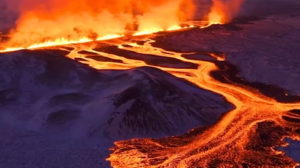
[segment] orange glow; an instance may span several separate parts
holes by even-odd
[[[197,60],[191,60],[183,57],[183,53],[173,52],[151,46],[153,41],[148,39],[145,44],[129,43],[124,42],[115,44],[120,48],[142,54],[148,54],[158,57],[168,57],[199,65],[197,69],[185,69],[169,68],[151,65],[141,60],[130,59],[122,56],[95,51],[89,45],[71,45],[74,49],[67,56],[72,59],[85,58],[80,61],[96,69],[117,69],[122,70],[144,66],[155,67],[170,73],[176,77],[185,79],[204,89],[220,94],[228,101],[234,105],[235,109],[227,113],[215,124],[209,127],[202,134],[197,134],[195,138],[185,145],[169,147],[149,139],[132,140],[129,150],[127,141],[115,142],[116,148],[108,159],[114,168],[165,167],[178,167],[182,168],[195,167],[206,167],[207,162],[217,158],[222,158],[241,163],[243,158],[247,153],[244,148],[251,139],[249,139],[257,124],[263,121],[273,121],[281,127],[296,130],[296,126],[282,120],[282,115],[287,115],[287,111],[294,109],[300,109],[300,103],[280,103],[259,93],[257,90],[234,84],[221,83],[210,76],[210,72],[219,69],[214,63]],[[179,22],[184,20],[191,15],[182,13],[184,6],[194,6],[184,1],[139,1],[123,1],[113,0],[95,1],[91,2],[86,0],[64,1],[53,0],[49,5],[44,5],[34,0],[27,0],[29,6],[23,4],[24,12],[18,23],[16,30],[11,31],[11,39],[7,44],[5,51],[11,51],[28,48],[28,49],[94,41],[95,40],[103,40],[121,37],[126,34],[126,26],[135,31],[134,36],[148,34],[162,31],[180,30],[187,27],[180,26]],[[214,24],[226,23],[235,16],[243,0],[226,1],[214,0],[214,4],[209,15],[209,25]],[[78,54],[82,49],[108,58],[122,60],[123,63],[113,62],[100,62],[90,58],[84,54]],[[160,147],[149,152],[144,153],[136,148],[134,141],[139,142],[138,148],[151,147]],[[211,53],[210,56],[222,62],[226,59],[223,55]],[[152,157],[157,160],[167,158],[162,162],[151,166]],[[282,154],[271,148],[269,153],[276,154]],[[138,22],[138,28],[134,28],[135,22]],[[292,139],[300,139],[296,134]],[[289,163],[290,168],[297,163]],[[171,7],[172,8],[165,11],[160,10]],[[63,6],[57,5],[63,1]],[[229,1],[234,6],[228,6]],[[200,164],[191,166],[190,163]],[[208,26],[204,24],[204,26],[198,26],[203,28]],[[261,153],[254,153],[259,157]],[[105,8],[107,3],[111,5]],[[222,167],[231,167],[226,165]]]
[[[68,0],[64,1],[54,0],[45,1],[35,0],[22,0],[19,2],[21,17],[18,19],[16,28],[11,30],[9,35],[10,39],[6,42],[1,44],[0,52],[8,52],[23,49],[30,49],[68,44],[89,42],[97,40],[111,39],[120,37],[132,31],[134,36],[151,34],[162,31],[172,31],[195,27],[192,23],[187,26],[180,26],[180,23],[192,20],[196,10],[196,6],[193,0],[159,0],[155,1],[149,0],[139,0],[135,1],[129,0],[106,0],[102,1],[82,0]],[[221,24],[220,20],[215,17],[210,17],[207,23],[198,27],[204,28],[212,24]],[[217,0],[212,11],[221,8]],[[219,18],[225,13],[218,13]],[[211,16],[215,15],[212,12]]]
[[[260,94],[257,90],[234,84],[221,83],[210,76],[210,72],[218,69],[214,63],[198,60],[191,60],[183,57],[183,53],[173,52],[158,48],[150,44],[155,41],[149,39],[146,43],[142,45],[130,42],[115,42],[120,49],[132,51],[143,54],[150,54],[156,57],[166,57],[175,58],[182,61],[197,64],[199,65],[197,69],[187,69],[167,68],[158,66],[150,65],[141,60],[130,59],[122,56],[95,51],[92,46],[84,45],[73,45],[74,50],[67,56],[72,59],[81,58],[85,58],[81,62],[97,69],[115,69],[124,70],[144,66],[154,67],[168,72],[179,78],[183,78],[195,84],[201,88],[217,93],[225,97],[225,99],[234,105],[235,109],[227,113],[215,124],[209,127],[202,133],[197,135],[186,145],[171,147],[161,144],[150,139],[136,139],[125,141],[115,142],[116,147],[107,160],[111,162],[112,167],[117,168],[130,168],[149,167],[153,168],[164,167],[171,167],[168,165],[175,165],[172,167],[180,167],[184,168],[193,167],[189,164],[197,164],[204,167],[210,161],[216,158],[221,158],[225,156],[229,161],[233,161],[237,163],[243,163],[243,157],[252,150],[245,150],[245,146],[252,140],[250,135],[254,131],[258,123],[265,121],[273,121],[280,126],[292,130],[299,129],[299,124],[292,124],[283,120],[281,115],[288,115],[288,111],[294,109],[300,109],[300,103],[280,103],[273,99]],[[109,58],[122,60],[124,63],[110,62],[100,62],[87,57],[88,55],[77,53],[83,50],[87,51]],[[163,162],[152,166],[151,159],[159,159],[162,158],[168,158]],[[226,56],[212,53],[210,55],[220,61],[224,61]],[[280,151],[270,148],[271,155],[282,156]],[[284,167],[292,167],[299,164],[289,160]],[[254,156],[261,157],[265,156],[257,151]],[[296,140],[300,139],[299,135],[294,135],[292,138]],[[140,152],[141,147],[146,153]],[[138,147],[135,146],[134,142],[138,143]],[[132,150],[128,150],[128,144]],[[283,146],[289,145],[284,142]]]
[[[298,129],[293,124],[288,123],[281,119],[281,115],[287,115],[287,112],[292,109],[300,109],[300,103],[280,103],[273,99],[260,94],[257,90],[234,84],[221,83],[210,76],[210,72],[218,69],[214,63],[197,60],[192,60],[182,57],[182,53],[167,51],[163,49],[154,47],[150,44],[155,41],[148,40],[143,46],[136,43],[126,43],[129,47],[119,44],[119,48],[143,54],[150,54],[159,57],[171,57],[186,62],[190,62],[199,65],[198,69],[186,69],[168,68],[150,65],[143,61],[130,59],[120,56],[99,52],[89,49],[87,51],[107,57],[122,60],[125,64],[113,63],[100,63],[94,60],[86,58],[83,62],[97,69],[125,69],[143,66],[149,66],[158,68],[168,72],[177,77],[185,79],[195,84],[201,88],[206,89],[224,96],[226,100],[232,103],[235,107],[235,109],[227,113],[222,119],[202,133],[197,135],[194,140],[192,140],[186,145],[175,147],[164,146],[151,139],[136,139],[125,141],[115,142],[116,147],[113,149],[113,152],[107,160],[111,162],[111,166],[115,168],[125,168],[151,167],[155,168],[162,167],[180,167],[185,168],[193,166],[201,167],[205,167],[206,163],[216,158],[225,156],[230,161],[242,162],[243,157],[237,157],[237,155],[243,156],[250,152],[243,149],[251,139],[249,139],[252,132],[258,123],[265,121],[272,121],[284,128],[288,128],[292,130]],[[211,53],[211,56],[221,61],[225,61],[225,56]],[[166,158],[163,162],[153,165],[152,160],[158,160],[162,158]],[[282,152],[269,148],[273,155],[280,155]],[[285,164],[291,167],[298,164],[290,160]],[[73,52],[68,57],[75,58],[79,56]],[[295,135],[293,139],[299,139],[300,137]],[[260,153],[256,152],[257,157],[261,157]],[[288,143],[283,143],[284,147]],[[228,156],[223,154],[228,152]],[[198,148],[200,150],[195,153]],[[140,152],[148,150],[148,152]],[[178,139],[173,140],[178,142]],[[79,57],[86,57],[82,55]]]
[[[57,45],[62,45],[72,43],[79,43],[97,40],[108,35],[121,36],[128,31],[136,31],[136,35],[150,34],[158,31],[180,29],[179,23],[193,18],[195,10],[195,5],[192,0],[138,0],[134,1],[130,0],[103,0],[99,1],[87,0],[68,0],[64,1],[56,0],[43,1],[37,0],[21,0],[18,3],[21,16],[18,20],[16,28],[10,31],[10,40],[5,45],[5,51],[11,51],[15,49],[26,48],[33,48]]]
[[[121,49],[143,54],[148,54],[157,57],[168,57],[199,65],[197,69],[185,69],[169,68],[151,65],[141,60],[130,59],[122,56],[95,51],[93,47],[73,44],[74,50],[67,56],[72,59],[85,58],[80,61],[96,69],[117,69],[122,70],[144,66],[155,67],[170,73],[178,78],[182,78],[202,88],[219,94],[235,106],[234,110],[228,112],[218,122],[207,129],[185,145],[168,147],[149,139],[133,140],[129,150],[127,141],[115,142],[116,147],[108,159],[114,168],[165,167],[176,167],[185,168],[192,167],[189,163],[198,164],[202,167],[209,167],[207,162],[217,158],[227,159],[242,163],[242,159],[250,150],[246,151],[244,147],[251,141],[250,136],[257,124],[263,121],[273,121],[280,126],[294,131],[297,127],[282,120],[281,115],[287,115],[287,111],[294,109],[300,109],[300,103],[280,103],[259,93],[257,90],[234,84],[221,83],[210,76],[211,72],[219,68],[213,63],[199,60],[193,60],[183,57],[183,53],[173,52],[151,46],[152,40],[148,40],[143,46],[136,43],[127,43],[115,44]],[[195,7],[191,0],[138,0],[134,1],[128,0],[103,0],[99,1],[83,0],[68,0],[64,1],[53,0],[41,3],[40,0],[21,0],[22,17],[18,21],[17,29],[11,31],[11,38],[2,52],[13,51],[23,49],[30,49],[111,39],[124,36],[127,31],[134,31],[133,36],[150,34],[162,31],[174,31],[194,27],[193,25],[182,27],[180,23],[192,18]],[[213,6],[208,16],[208,23],[198,27],[203,28],[213,24],[221,24],[229,22],[238,12],[243,0],[213,0]],[[83,54],[78,53],[83,50],[88,51],[108,58],[122,60],[123,63],[113,62],[101,62],[94,60]],[[136,148],[134,141],[139,142],[138,148],[159,146],[158,150],[153,150],[148,153],[144,153]],[[225,61],[225,56],[213,53],[209,55],[220,61]],[[157,157],[155,161],[166,158],[163,162],[151,166],[151,157]],[[279,155],[283,153],[270,148],[270,153]],[[290,167],[297,165],[297,163],[289,163]],[[296,134],[292,139],[300,139]],[[256,151],[255,155],[259,157],[260,153]],[[226,165],[222,167],[231,167]]]
[[[77,40],[70,40],[63,38],[58,38],[52,41],[45,41],[41,43],[32,44],[26,47],[19,47],[7,48],[3,50],[0,50],[0,52],[8,52],[25,49],[32,49],[48,47],[55,46],[71,44],[84,43],[93,41],[92,39],[85,37],[84,37]],[[100,37],[95,40],[97,41],[106,40],[110,39],[119,38],[123,36],[124,35],[105,35],[107,36]]]
[[[208,21],[209,19],[210,24],[222,24],[227,23],[236,16],[244,0],[226,0],[228,1],[220,0],[213,0],[213,5],[210,12],[208,16]]]
[[[27,46],[19,47],[8,47],[1,50],[1,47],[0,49],[0,53],[3,52],[8,52],[20,50],[25,49],[31,49],[42,48],[47,47],[64,45],[73,44],[83,43],[95,41],[99,41],[113,39],[122,37],[125,35],[121,34],[121,35],[116,34],[114,35],[106,35],[102,37],[99,37],[95,39],[92,39],[88,37],[83,37],[76,40],[72,40],[64,38],[65,37],[55,39],[53,40],[49,40],[38,43],[34,43]],[[173,25],[166,29],[158,29],[160,28],[154,29],[149,29],[141,31],[139,31],[133,34],[133,36],[149,35],[155,33],[163,31],[175,31],[182,30],[195,27],[195,26],[192,25],[183,27],[178,25]]]

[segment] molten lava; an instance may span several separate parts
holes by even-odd
[[[109,54],[104,52],[94,51],[95,46],[75,45],[73,49],[68,56],[73,59],[81,58],[81,62],[97,69],[126,69],[144,66],[149,66],[161,69],[170,73],[180,78],[183,78],[203,88],[222,95],[235,106],[235,109],[227,113],[215,124],[206,128],[195,129],[182,136],[176,136],[159,139],[134,139],[125,141],[115,142],[116,147],[112,148],[113,152],[108,158],[113,168],[135,168],[144,167],[159,168],[178,167],[182,168],[195,167],[238,167],[242,165],[247,165],[251,167],[293,167],[297,165],[293,160],[283,155],[283,153],[275,150],[274,147],[287,145],[282,138],[289,137],[296,140],[300,140],[300,134],[296,132],[300,130],[300,124],[287,121],[283,117],[289,117],[300,120],[300,116],[289,112],[294,109],[300,109],[300,103],[280,103],[273,99],[265,96],[255,89],[232,83],[228,84],[220,82],[211,77],[210,73],[219,69],[214,63],[205,61],[187,59],[183,57],[183,53],[173,52],[152,46],[153,40],[148,39],[143,45],[130,42],[117,42],[113,45],[118,45],[119,49],[131,51],[142,54],[148,54],[158,57],[166,57],[175,58],[184,62],[194,63],[199,65],[197,69],[182,69],[161,67],[148,64],[141,60],[130,59],[119,55]],[[121,60],[124,63],[112,62],[99,62],[90,58],[84,54],[78,54],[82,50],[109,58]],[[215,58],[220,61],[225,61],[225,56],[211,53],[211,57]],[[260,139],[265,137],[267,133],[269,139]]]
[[[17,27],[10,31],[10,38],[0,50],[11,51],[24,48],[29,49],[48,46],[87,42],[107,38],[123,36],[129,31],[134,31],[136,35],[147,34],[168,30],[177,30],[182,28],[179,24],[184,21],[191,20],[195,12],[195,5],[192,0],[136,0],[138,1],[126,0],[95,1],[89,0],[68,0],[64,1],[54,0],[45,1],[35,0],[21,0],[17,9],[19,9],[20,17],[17,21]],[[14,1],[6,1],[8,4]]]
[[[75,40],[71,40],[63,38],[59,38],[54,40],[55,41],[47,41],[40,43],[32,44],[26,47],[19,47],[5,48],[4,50],[0,50],[0,52],[8,52],[25,49],[32,49],[48,47],[55,46],[71,44],[84,43],[93,41],[92,39],[85,37]],[[112,39],[121,37],[124,35],[106,35],[106,36],[98,38],[95,40],[98,41]]]
[[[106,35],[102,37],[99,37],[95,39],[92,39],[88,37],[82,37],[75,40],[68,39],[63,37],[61,38],[57,38],[53,40],[48,40],[38,43],[34,43],[27,46],[19,45],[15,45],[18,47],[8,47],[1,49],[1,46],[0,49],[0,53],[3,52],[8,52],[20,50],[25,49],[32,49],[43,48],[48,47],[65,45],[72,44],[85,43],[95,41],[100,41],[118,38],[125,36],[124,34],[118,34],[112,35],[114,34],[110,35]],[[173,25],[167,29],[149,29],[142,31],[136,32],[132,35],[135,36],[150,35],[154,33],[165,31],[177,31],[195,27],[194,25],[186,26]]]
[[[235,105],[235,109],[227,113],[220,121],[196,134],[192,131],[186,135],[177,137],[172,137],[160,139],[135,139],[126,141],[116,142],[113,152],[108,159],[113,167],[117,168],[160,167],[178,167],[182,168],[195,167],[237,167],[242,164],[254,167],[264,166],[269,167],[275,166],[292,167],[299,165],[281,153],[283,152],[274,151],[273,146],[288,145],[282,141],[284,137],[290,137],[296,140],[300,140],[300,134],[296,131],[300,129],[300,124],[288,122],[282,116],[287,116],[300,119],[300,115],[296,116],[288,111],[295,109],[300,109],[300,103],[280,103],[273,99],[260,94],[257,90],[248,88],[235,84],[227,84],[221,83],[210,76],[210,72],[218,69],[214,63],[196,60],[190,60],[182,57],[182,53],[178,53],[164,50],[160,48],[152,47],[151,40],[143,45],[139,45],[134,43],[126,44],[132,47],[127,47],[119,44],[119,48],[143,54],[150,54],[159,57],[169,57],[178,59],[185,62],[190,62],[199,65],[198,69],[186,69],[166,68],[149,65],[142,61],[133,60],[114,55],[102,53],[92,50],[87,50],[111,58],[121,59],[125,64],[121,66],[116,63],[99,64],[89,60],[85,62],[91,66],[100,69],[104,68],[123,69],[132,68],[142,66],[150,66],[162,69],[180,78],[183,78],[197,85],[202,88],[221,94],[230,102]],[[273,136],[269,140],[269,144],[262,143],[257,135],[259,131],[266,131]],[[257,150],[259,144],[263,149],[265,144],[269,146],[262,150]],[[74,58],[77,54],[73,53],[68,56]],[[219,60],[224,60],[224,56],[220,56]],[[211,54],[212,57],[218,57],[217,55]]]
[[[7,4],[13,4],[20,14],[16,27],[10,31],[8,41],[0,43],[0,52],[6,52],[24,49],[30,49],[53,46],[88,42],[121,37],[128,34],[130,31],[133,36],[151,34],[162,31],[168,31],[181,30],[187,28],[196,27],[192,24],[182,26],[181,23],[192,20],[196,11],[196,3],[192,0],[159,0],[155,1],[149,0],[136,0],[138,1],[126,0],[99,1],[85,0],[68,0],[64,1],[54,0],[45,1],[35,0],[22,0],[16,4],[13,0],[9,1],[5,0]],[[219,24],[228,22],[235,16],[243,0],[232,0],[224,2],[220,0],[214,0],[213,6],[208,16],[208,21],[198,26],[201,28],[214,24]]]
[[[209,73],[219,69],[214,63],[210,62],[184,58],[182,53],[173,52],[152,46],[153,40],[149,40],[143,45],[124,42],[115,44],[121,49],[143,54],[150,54],[157,57],[169,57],[199,65],[197,69],[182,69],[161,67],[148,64],[141,60],[135,60],[112,54],[96,51],[90,45],[70,45],[74,48],[68,56],[73,59],[84,58],[82,62],[98,69],[126,69],[144,66],[149,66],[162,69],[178,77],[183,78],[203,88],[222,95],[235,106],[234,110],[228,112],[215,124],[206,128],[192,130],[185,135],[160,139],[138,139],[116,142],[116,147],[112,148],[113,152],[108,159],[114,168],[165,167],[178,167],[182,168],[195,167],[280,167],[291,167],[299,165],[273,148],[277,146],[288,145],[282,141],[285,136],[296,140],[300,140],[299,130],[300,124],[284,120],[285,116],[299,120],[300,116],[289,112],[294,109],[300,109],[300,103],[280,103],[273,99],[260,94],[257,90],[233,83],[229,84],[222,83],[211,77]],[[21,17],[16,28],[9,33],[11,37],[1,52],[23,49],[30,49],[68,44],[88,42],[123,37],[130,31],[135,36],[164,31],[180,30],[191,26],[184,27],[179,24],[192,18],[195,10],[195,4],[190,0],[160,0],[154,1],[148,0],[144,1],[116,0],[93,1],[89,0],[61,1],[55,0],[47,1],[42,3],[38,0],[24,0],[20,2]],[[236,15],[243,0],[215,0],[208,16],[209,23],[204,25],[227,23]],[[109,58],[122,60],[123,63],[113,62],[98,62],[78,52],[83,50]],[[265,145],[266,139],[262,139],[261,130],[270,134],[265,136],[272,136]],[[219,61],[224,61],[226,57],[211,53],[211,57],[215,58]]]
[[[161,67],[147,64],[145,61],[126,58],[119,55],[110,54],[103,52],[95,51],[93,46],[80,44],[72,45],[72,43],[80,43],[121,37],[125,35],[127,31],[133,31],[134,36],[154,33],[160,31],[180,30],[184,28],[178,24],[189,17],[184,11],[183,6],[193,6],[191,1],[166,1],[121,1],[115,0],[111,1],[117,7],[98,8],[100,4],[105,5],[105,0],[92,5],[87,5],[85,0],[79,1],[66,1],[64,8],[56,8],[58,1],[52,1],[47,5],[36,3],[31,7],[24,6],[24,13],[18,22],[17,29],[11,32],[11,38],[3,51],[10,51],[27,48],[31,49],[36,48],[68,44],[74,48],[67,57],[74,59],[80,58],[81,62],[97,69],[126,69],[144,66],[149,66],[161,69],[170,73],[177,77],[185,79],[204,89],[223,95],[225,99],[234,105],[235,109],[226,113],[218,122],[211,126],[190,131],[187,135],[157,139],[134,139],[115,143],[116,147],[112,148],[113,153],[108,158],[114,168],[167,167],[178,167],[182,168],[195,167],[290,167],[299,165],[273,148],[277,146],[288,145],[283,142],[283,138],[288,137],[300,141],[300,124],[290,122],[284,119],[288,117],[299,121],[300,116],[289,112],[295,109],[300,109],[300,103],[280,103],[273,99],[263,95],[255,89],[232,83],[222,83],[211,77],[210,73],[219,69],[214,63],[205,61],[187,59],[183,57],[183,53],[173,52],[152,46],[153,40],[149,40],[143,45],[127,42],[115,42],[120,49],[143,54],[148,54],[158,57],[169,57],[199,65],[197,69],[182,69]],[[225,23],[234,17],[242,1],[238,0],[225,1],[215,0],[209,16],[209,24]],[[109,58],[122,60],[123,63],[115,62],[99,62],[90,58],[84,54],[78,54],[82,50]],[[224,61],[226,56],[211,53],[211,57],[219,61]],[[168,17],[161,20],[162,15]],[[172,7],[164,11],[166,7]],[[263,139],[266,135],[269,139]],[[59,28],[54,27],[59,24]]]
[[[288,112],[294,109],[300,109],[300,103],[280,103],[273,99],[260,94],[257,90],[233,83],[229,84],[221,83],[210,76],[211,72],[219,69],[214,63],[184,58],[182,53],[173,52],[151,46],[154,40],[148,40],[143,46],[136,43],[123,42],[115,44],[121,49],[143,54],[150,54],[157,57],[169,57],[199,65],[197,69],[182,69],[161,67],[148,64],[141,60],[135,60],[112,54],[96,51],[90,45],[73,45],[71,44],[111,39],[125,36],[129,33],[134,36],[149,34],[162,31],[171,31],[194,27],[194,23],[187,26],[181,26],[181,23],[192,20],[196,7],[193,0],[103,0],[99,1],[85,0],[67,0],[63,1],[57,0],[42,1],[38,0],[18,0],[20,16],[16,28],[10,31],[10,39],[0,47],[0,52],[5,52],[23,49],[32,49],[69,44],[74,48],[68,56],[73,59],[84,58],[82,62],[98,69],[126,69],[144,66],[149,66],[162,69],[178,77],[183,78],[203,88],[222,95],[235,106],[234,110],[228,112],[215,124],[206,128],[196,129],[182,136],[159,139],[138,139],[116,142],[116,147],[112,148],[113,152],[108,159],[114,168],[165,167],[178,167],[182,168],[195,167],[257,167],[261,166],[268,167],[276,166],[291,167],[299,165],[292,160],[274,149],[275,146],[287,145],[282,141],[285,136],[296,140],[300,140],[299,130],[300,124],[286,121],[283,117],[288,117],[299,120],[300,116]],[[214,24],[228,23],[238,12],[243,0],[213,0],[213,5],[210,12],[207,16],[208,22],[199,26],[201,28]],[[123,63],[113,62],[98,62],[78,52],[83,50],[109,58],[122,60]],[[259,132],[262,129],[272,135],[269,144],[264,144]],[[219,61],[224,61],[226,57],[211,53],[211,57]]]

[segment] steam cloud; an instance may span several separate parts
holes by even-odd
[[[226,23],[232,20],[238,13],[244,0],[213,0],[213,5],[211,11],[209,15],[209,21],[212,23]]]

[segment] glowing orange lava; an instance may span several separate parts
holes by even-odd
[[[56,39],[53,41],[47,41],[40,43],[32,44],[27,47],[21,47],[7,48],[3,50],[0,50],[0,52],[8,52],[25,49],[32,49],[48,47],[55,46],[63,45],[72,44],[84,43],[93,41],[95,41],[91,39],[86,37],[84,37],[77,40],[69,40],[64,38],[60,38]],[[122,37],[124,35],[109,35],[99,38],[97,38],[96,41],[106,40],[111,39]]]
[[[157,66],[149,65],[143,61],[130,59],[85,48],[85,50],[105,57],[123,60],[124,64],[118,63],[100,63],[91,59],[85,58],[85,56],[77,53],[81,48],[76,49],[68,55],[71,58],[82,57],[86,59],[85,63],[97,69],[125,69],[143,66],[150,66],[162,69],[180,78],[183,78],[203,88],[222,95],[230,102],[235,105],[235,109],[229,112],[217,123],[206,130],[201,134],[199,134],[186,145],[175,147],[169,147],[158,143],[150,139],[135,139],[126,141],[116,142],[113,152],[108,159],[113,167],[117,168],[160,167],[176,167],[185,168],[193,166],[198,166],[209,167],[210,162],[217,158],[232,161],[227,164],[220,163],[223,167],[235,165],[244,162],[243,159],[248,156],[244,148],[251,140],[252,133],[260,122],[266,121],[270,121],[274,122],[283,128],[288,128],[293,131],[300,128],[299,124],[293,124],[282,119],[282,115],[288,115],[288,111],[292,109],[300,109],[300,103],[279,103],[273,99],[260,94],[257,90],[247,88],[238,85],[221,83],[210,76],[210,72],[218,69],[214,64],[209,62],[196,60],[190,60],[182,57],[182,53],[171,52],[151,46],[152,41],[150,40],[143,45],[132,43],[128,43],[129,47],[120,44],[119,48],[143,54],[150,54],[159,57],[169,57],[178,59],[182,61],[194,63],[199,65],[198,69],[186,69],[166,68]],[[298,165],[290,159],[282,156],[282,153],[274,150],[270,147],[269,151],[273,152],[274,157],[281,155],[285,165],[292,166]],[[256,153],[253,159],[264,158],[267,154]],[[291,138],[300,140],[300,136],[296,134],[289,134]],[[225,59],[222,55],[220,58],[214,54],[210,55],[221,61]],[[265,162],[266,165],[277,164],[270,161]],[[158,160],[164,160],[159,163]],[[169,143],[173,143],[170,139]]]
[[[10,47],[5,48],[1,50],[0,49],[0,53],[3,52],[10,52],[25,49],[32,49],[43,48],[48,47],[65,45],[72,44],[84,43],[89,42],[96,41],[100,41],[112,39],[119,38],[124,36],[124,34],[119,34],[121,35],[116,34],[114,35],[106,35],[102,37],[99,37],[95,39],[92,39],[88,37],[83,37],[76,40],[71,40],[64,38],[58,38],[53,40],[49,40],[42,42],[38,43],[34,43],[29,45],[25,47],[24,46]],[[154,34],[155,33],[165,31],[177,31],[195,27],[194,25],[186,26],[184,26],[174,25],[166,29],[150,29],[134,33],[133,36],[137,36]]]
[[[115,142],[116,147],[112,148],[113,152],[107,159],[114,168],[138,168],[142,167],[161,168],[177,167],[181,168],[198,167],[242,167],[246,164],[256,168],[252,163],[261,164],[265,167],[293,167],[299,164],[277,151],[273,147],[287,144],[282,142],[283,137],[290,137],[296,140],[300,140],[300,135],[296,133],[300,128],[300,124],[286,121],[282,116],[287,116],[300,119],[300,116],[288,112],[294,109],[300,109],[300,103],[280,103],[273,99],[265,96],[254,89],[236,84],[221,83],[210,76],[211,72],[219,69],[214,63],[205,61],[187,59],[183,57],[183,53],[173,52],[152,46],[153,40],[148,40],[143,46],[136,43],[125,43],[117,44],[119,48],[143,54],[150,54],[156,57],[168,57],[199,65],[197,69],[186,69],[168,68],[150,65],[141,60],[135,60],[112,54],[96,51],[92,47],[81,45],[70,45],[75,48],[68,54],[68,58],[85,58],[81,62],[97,69],[127,69],[144,66],[150,66],[164,70],[179,78],[185,79],[204,89],[223,95],[226,100],[234,105],[235,109],[226,113],[217,123],[204,129],[192,137],[172,137],[161,140],[147,139],[134,139],[126,141]],[[12,32],[12,38],[1,52],[23,49],[29,49],[109,39],[123,37],[127,31],[134,31],[133,36],[150,34],[161,31],[167,31],[180,30],[187,27],[179,26],[180,21],[185,21],[193,15],[187,9],[195,10],[192,1],[184,1],[176,0],[164,1],[160,0],[154,1],[123,1],[117,0],[91,1],[87,0],[65,1],[62,6],[57,5],[62,1],[55,0],[51,2],[49,12],[47,6],[37,3],[33,8],[25,4],[24,13],[16,30]],[[243,0],[214,0],[214,4],[208,16],[209,24],[227,23],[236,15]],[[272,122],[280,132],[288,132],[280,136],[281,140],[272,145],[259,150],[251,148],[251,144],[260,142],[255,142],[258,128],[262,122]],[[105,57],[122,60],[124,63],[112,62],[99,62],[79,53],[82,49]],[[211,53],[211,56],[220,61],[224,61],[225,57]],[[138,28],[134,28],[137,22]],[[187,143],[181,143],[184,139]],[[51,17],[47,12],[52,13]],[[273,130],[267,133],[274,133]],[[39,29],[35,25],[40,25]],[[31,34],[33,29],[35,33]]]
[[[31,49],[61,45],[80,43],[109,39],[121,37],[125,35],[129,32],[133,32],[133,36],[153,34],[154,33],[164,31],[173,31],[196,27],[192,24],[182,26],[180,23],[192,20],[196,10],[196,3],[192,0],[159,0],[155,1],[149,0],[137,1],[125,0],[113,0],[109,2],[103,1],[96,2],[91,0],[67,0],[63,2],[56,0],[50,0],[46,2],[42,2],[38,0],[22,0],[17,4],[20,4],[19,11],[21,15],[17,22],[16,28],[11,30],[9,34],[9,40],[5,42],[0,43],[0,52],[9,52],[22,49]],[[216,0],[209,15],[208,20],[203,24],[196,26],[203,28],[213,24],[222,24],[226,17],[228,22],[232,14],[225,10],[225,5]],[[237,7],[229,9],[236,11],[239,3],[235,3]]]
[[[12,51],[20,49],[29,49],[75,43],[89,42],[91,41],[114,38],[122,36],[130,32],[135,31],[134,35],[140,35],[149,34],[161,31],[179,30],[183,28],[179,23],[192,19],[195,12],[196,6],[193,0],[139,0],[135,1],[129,0],[105,0],[101,1],[85,0],[67,0],[63,1],[57,0],[42,1],[38,0],[20,0],[19,6],[14,9],[19,9],[20,17],[17,21],[16,28],[12,29],[9,34],[10,39],[0,47],[1,52],[8,51]],[[5,1],[8,5],[11,1]]]
[[[295,118],[300,118],[299,116],[289,113],[290,110],[296,109],[300,109],[300,103],[280,103],[273,99],[260,94],[257,90],[236,84],[221,83],[210,76],[210,72],[219,69],[214,63],[204,61],[187,59],[182,56],[184,53],[173,52],[152,46],[153,40],[149,40],[143,45],[135,43],[124,42],[115,44],[121,49],[143,54],[150,54],[157,57],[169,57],[199,65],[197,69],[186,69],[168,68],[150,65],[141,60],[136,60],[123,57],[119,55],[110,54],[93,50],[93,46],[83,45],[71,45],[74,49],[67,56],[72,59],[83,58],[81,62],[97,69],[127,69],[144,66],[149,66],[161,69],[170,73],[177,77],[185,79],[204,89],[223,95],[225,99],[234,105],[235,109],[226,113],[217,123],[205,129],[200,133],[195,134],[193,138],[185,137],[171,137],[161,141],[153,139],[134,139],[126,141],[115,142],[116,147],[112,148],[113,152],[107,160],[110,161],[112,166],[116,168],[136,168],[145,167],[158,168],[178,167],[182,168],[197,167],[238,167],[246,163],[253,167],[259,167],[251,163],[261,164],[265,167],[276,167],[278,163],[283,167],[293,167],[299,164],[281,153],[273,149],[274,146],[288,145],[282,142],[283,137],[290,137],[296,140],[300,140],[300,135],[295,132],[300,129],[300,123],[293,123],[283,120],[282,116],[287,116]],[[255,139],[257,128],[262,122],[271,122],[277,125],[281,132],[288,131],[286,135],[280,137],[281,140],[262,150],[258,150],[248,149]],[[122,60],[123,63],[113,62],[100,62],[87,57],[85,54],[78,54],[83,50],[88,51],[105,57]],[[226,57],[211,53],[211,56],[220,61],[224,61]],[[184,139],[187,143],[181,143]],[[274,133],[272,129],[269,134]]]

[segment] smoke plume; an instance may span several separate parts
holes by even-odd
[[[213,0],[213,5],[211,9],[211,11],[208,17],[209,21],[213,24],[218,23],[226,23],[232,20],[238,13],[244,0]]]

